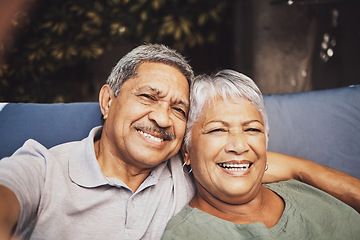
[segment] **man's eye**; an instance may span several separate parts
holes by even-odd
[[[171,108],[173,109],[173,114],[179,118],[180,119],[184,121],[186,121],[187,116],[187,112],[181,108],[175,107]]]
[[[140,94],[139,96],[146,99],[153,100],[153,101],[156,100],[154,96],[147,94]]]
[[[179,108],[175,108],[173,109],[184,116],[186,116],[186,113],[183,109]]]

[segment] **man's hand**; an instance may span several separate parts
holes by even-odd
[[[314,187],[318,188],[337,198],[352,207],[360,213],[360,180],[347,174],[342,172],[316,163],[302,158],[299,158],[283,154],[271,152],[267,152],[268,165],[269,165],[268,169],[265,174],[262,182],[266,183],[294,179],[299,180]]]
[[[268,169],[265,173],[263,178],[263,182],[266,183],[281,181],[292,179],[300,180],[298,173],[299,164],[303,164],[306,159],[303,159],[279,153],[271,152],[267,152]]]
[[[11,238],[14,233],[15,228],[19,217],[20,210],[20,206],[16,196],[15,195],[11,190],[4,186],[0,185],[0,240],[11,239]]]

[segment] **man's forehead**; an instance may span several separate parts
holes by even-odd
[[[150,73],[149,70],[154,70],[155,68],[155,73],[153,74],[157,74],[156,71],[161,71],[159,72],[163,71],[158,68],[162,66],[164,67],[165,66],[172,69],[176,71],[183,77],[189,87],[189,81],[185,75],[177,65],[167,63],[159,62],[146,61],[139,64],[135,75],[134,77],[136,77],[140,74],[148,74]]]

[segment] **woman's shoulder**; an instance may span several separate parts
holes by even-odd
[[[278,228],[272,229],[282,233],[282,228],[293,226],[293,230],[297,229],[298,233],[297,234],[307,233],[309,239],[336,239],[349,239],[349,238],[360,235],[360,230],[358,227],[360,223],[360,216],[354,209],[330,195],[318,189],[304,183],[294,180],[289,180],[289,181],[267,184],[263,185],[282,197],[285,203],[285,210],[282,219],[286,220],[286,224],[278,224]]]
[[[360,217],[360,215],[352,208],[336,198],[332,196],[321,190],[296,180],[289,180],[287,181],[278,182],[276,183],[264,184],[264,186],[268,188],[280,196],[284,201],[287,209],[294,208],[299,211],[304,215],[315,216],[322,216],[326,215],[329,217],[333,216],[339,218],[344,217],[345,220],[350,215],[354,215]]]

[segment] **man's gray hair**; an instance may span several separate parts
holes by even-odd
[[[138,68],[141,63],[147,62],[162,63],[175,67],[180,70],[187,80],[190,86],[194,76],[193,70],[184,57],[175,50],[171,49],[165,45],[157,44],[145,44],[135,48],[120,59],[116,66],[113,69],[106,83],[109,84],[115,95],[117,97],[123,83],[130,78],[136,76]]]
[[[188,116],[186,131],[184,140],[186,148],[189,148],[191,144],[191,129],[203,112],[204,104],[210,104],[216,97],[220,97],[224,99],[230,99],[235,101],[243,99],[248,99],[259,112],[263,118],[266,137],[266,142],[268,141],[269,125],[262,93],[252,79],[242,74],[232,70],[222,70],[213,75],[200,75],[195,78],[190,91],[190,110]]]

